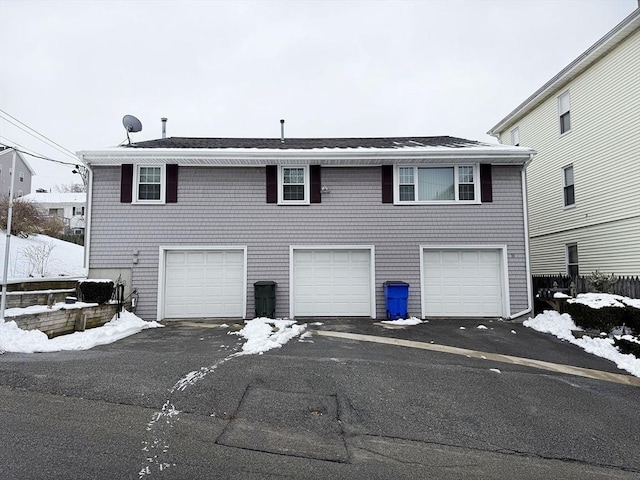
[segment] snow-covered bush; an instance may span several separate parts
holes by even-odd
[[[624,325],[636,332],[640,332],[640,309],[628,305],[612,306],[604,306],[600,308],[593,308],[582,303],[568,301],[565,307],[565,310],[577,325],[583,328],[609,332],[615,327]]]

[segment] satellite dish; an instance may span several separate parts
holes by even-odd
[[[126,131],[127,131],[127,138],[130,145],[131,143],[129,133],[132,132],[140,132],[142,129],[142,124],[139,119],[132,115],[125,115],[122,121]]]

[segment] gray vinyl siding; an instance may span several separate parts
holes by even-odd
[[[30,171],[20,157],[19,155],[16,159],[16,170],[18,173],[14,185],[14,198],[18,196],[18,192],[21,191],[23,196],[31,193],[31,188],[32,176]],[[11,183],[11,177],[10,173],[13,154],[8,152],[1,156],[0,157],[0,196],[8,196],[9,194]],[[19,178],[20,173],[24,173],[24,181],[20,183]]]
[[[120,167],[94,167],[90,260],[90,268],[132,268],[132,285],[140,294],[137,314],[148,320],[155,319],[157,311],[159,245],[210,246],[247,246],[247,319],[254,315],[253,283],[269,279],[277,282],[277,317],[289,316],[289,245],[375,245],[376,303],[378,319],[384,316],[384,299],[382,283],[387,280],[403,280],[410,284],[409,315],[420,316],[420,245],[507,245],[511,314],[527,309],[527,286],[520,167],[493,167],[493,202],[481,205],[395,205],[381,203],[381,167],[322,167],[322,182],[331,192],[322,196],[322,203],[300,206],[285,206],[265,203],[265,168],[255,167],[179,167],[178,203],[162,205],[133,205],[120,203]],[[139,251],[137,265],[132,262],[134,249]]]

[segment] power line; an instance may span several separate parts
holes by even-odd
[[[37,137],[32,133],[24,129],[20,125],[24,126],[39,136],[43,138],[48,142],[49,142],[49,146],[54,148],[64,154],[73,158],[77,158],[74,153],[69,150],[56,142],[52,140],[13,116],[0,108],[0,112],[14,120],[20,124],[18,125],[10,120],[6,118],[0,116],[4,120],[22,130],[26,133],[41,141],[46,144],[42,139]]]
[[[11,148],[21,153],[37,158],[57,163],[70,166],[76,167],[80,162],[76,163],[71,163],[65,162],[40,155],[32,153],[22,150],[18,149],[11,145],[0,142],[0,146],[5,146],[3,147]],[[8,140],[7,137],[2,137]],[[12,142],[18,145],[20,145],[15,142]]]

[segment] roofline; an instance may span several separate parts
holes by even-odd
[[[36,176],[36,173],[30,165],[25,156],[19,151],[11,147],[10,147],[0,152],[0,156],[10,152],[11,151],[15,151],[27,168],[30,172],[32,176]]]
[[[535,92],[487,132],[487,134],[496,137],[509,125],[514,123],[535,108],[550,96],[603,57],[637,30],[640,26],[640,7],[639,7],[568,65]]]
[[[109,166],[143,161],[160,164],[167,163],[177,163],[182,165],[257,166],[317,162],[324,165],[346,166],[361,165],[377,165],[392,164],[400,161],[441,160],[445,161],[474,159],[479,160],[487,159],[510,164],[526,162],[536,152],[529,148],[498,145],[494,146],[464,147],[456,148],[430,147],[411,149],[389,149],[375,148],[288,150],[250,149],[170,149],[144,148],[136,149],[112,149],[97,151],[81,151],[76,154],[89,166]]]

